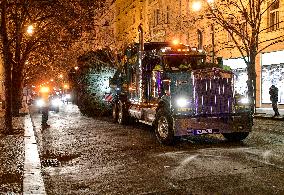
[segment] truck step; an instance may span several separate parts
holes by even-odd
[[[153,123],[152,122],[148,122],[143,120],[139,120],[140,123],[143,123],[147,125],[151,125],[151,127]]]

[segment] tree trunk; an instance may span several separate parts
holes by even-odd
[[[11,79],[12,59],[12,55],[10,51],[8,37],[7,33],[7,29],[6,22],[7,24],[6,17],[7,2],[8,1],[4,0],[1,5],[1,31],[3,50],[2,50],[4,61],[3,59],[4,67],[5,87],[5,118],[4,133],[8,134],[13,132],[12,131],[12,117],[11,108],[12,98],[11,83]]]
[[[248,67],[248,80],[247,84],[248,88],[248,96],[250,99],[251,100],[250,103],[251,112],[253,113],[255,112],[256,102],[256,79],[255,62],[256,57],[255,53],[257,52],[251,52]]]
[[[12,112],[13,116],[19,116],[19,110],[21,109],[22,105],[22,77],[21,73],[16,70],[13,70],[12,75],[12,83],[13,87],[12,96]]]
[[[12,71],[12,82],[13,86],[12,97],[12,112],[13,116],[19,116],[19,111],[22,106],[22,93],[21,89],[22,85],[22,77],[21,50],[22,33],[21,32],[21,24],[18,12],[15,17],[15,30],[16,35],[15,44],[16,42],[15,51],[15,64]],[[18,10],[18,5],[16,8],[16,12],[20,11]]]

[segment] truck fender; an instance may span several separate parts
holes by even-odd
[[[164,99],[160,99],[160,102],[159,100],[158,105],[156,109],[156,115],[157,113],[161,108],[165,108],[169,110],[170,110],[170,105],[168,101]],[[155,119],[153,123],[153,126],[156,127],[157,123],[156,118],[155,116]]]
[[[170,111],[170,104],[168,100],[167,101],[167,97],[161,96],[163,97],[159,100],[158,105],[157,109],[156,107],[156,112],[162,107],[168,108]]]

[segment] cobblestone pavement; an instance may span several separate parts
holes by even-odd
[[[229,143],[219,135],[205,136],[184,139],[175,146],[163,146],[158,143],[153,132],[150,127],[140,124],[125,126],[112,123],[110,118],[89,118],[81,115],[76,106],[70,104],[62,106],[59,113],[50,112],[50,128],[42,130],[40,125],[41,117],[39,113],[31,113],[36,132],[37,142],[40,149],[40,156],[42,164],[42,170],[45,187],[47,194],[214,194],[284,194],[284,169],[284,140],[283,121],[255,119],[254,130],[243,143]]]
[[[3,135],[4,122],[4,118],[0,116],[0,174],[0,194],[22,194],[23,175],[24,153],[24,117],[13,118],[13,132],[11,131],[9,135]],[[1,116],[1,109],[0,114]]]

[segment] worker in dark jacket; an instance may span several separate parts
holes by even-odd
[[[272,85],[269,89],[270,99],[272,103],[272,107],[274,111],[275,115],[274,113],[274,117],[279,116],[281,115],[279,114],[277,105],[278,99],[278,88],[274,85]]]
[[[48,119],[49,105],[49,88],[47,87],[42,87],[40,91],[40,95],[44,103],[44,104],[42,108],[42,129],[45,129],[51,126],[48,124],[47,123]]]

